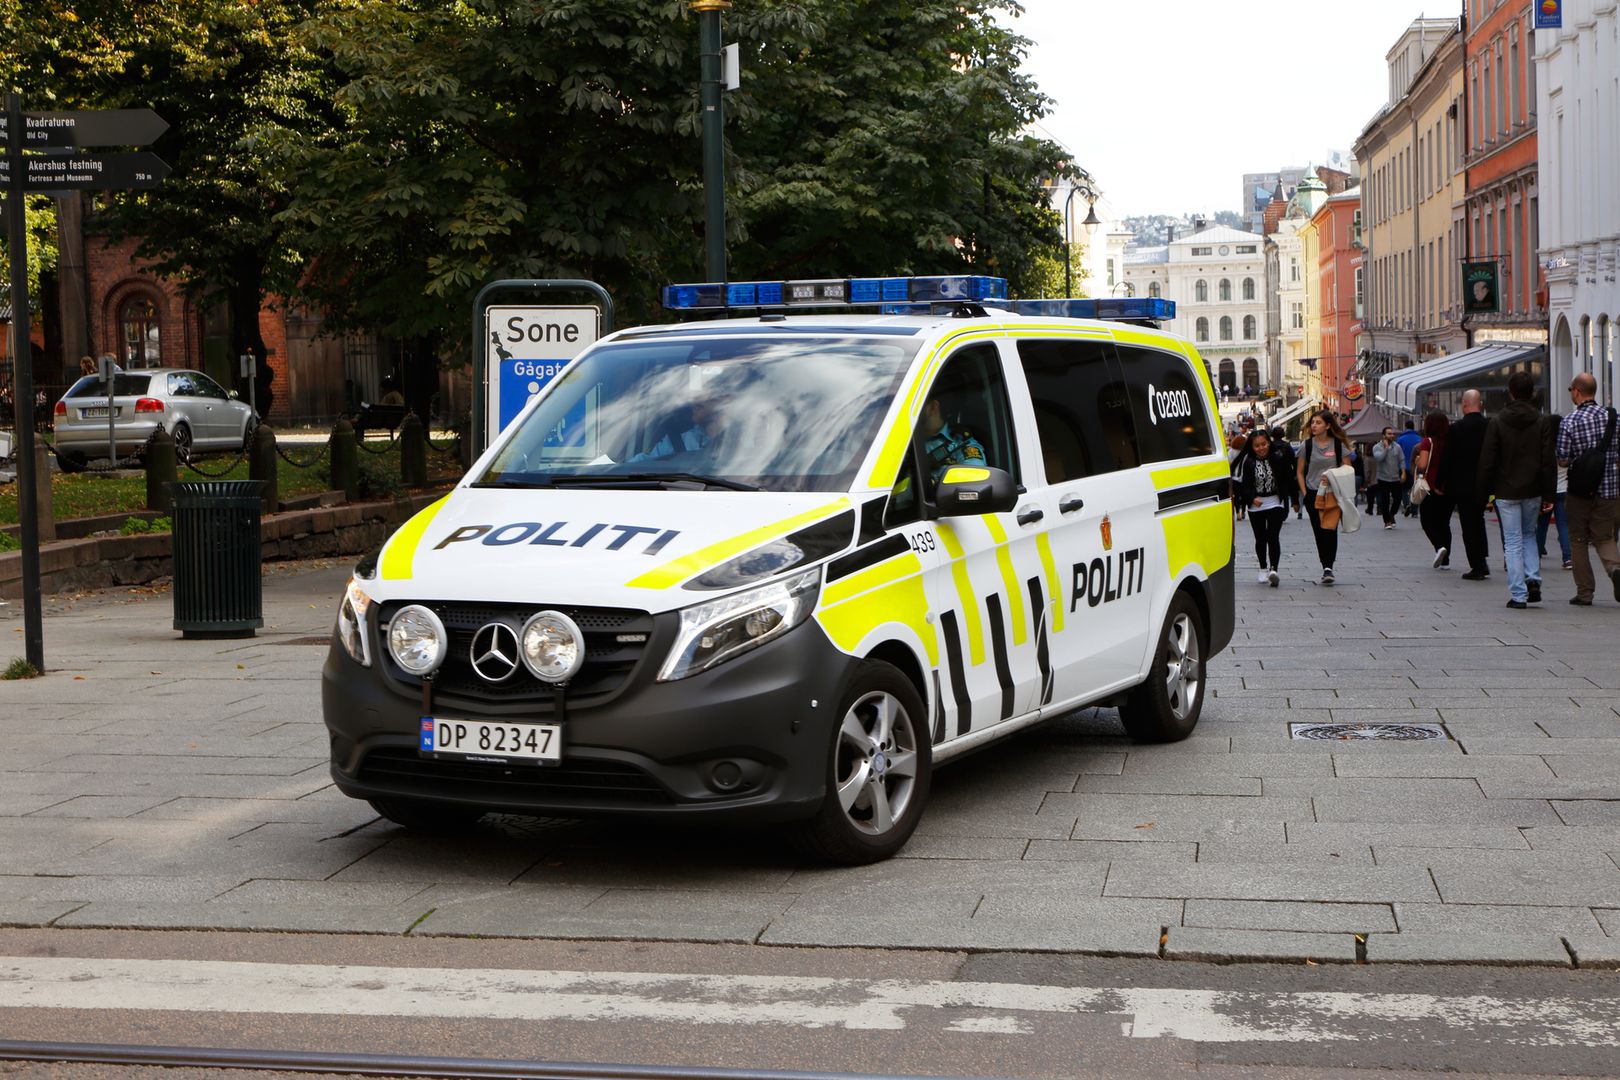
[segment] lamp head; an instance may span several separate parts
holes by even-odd
[[[1087,216],[1082,223],[1088,235],[1094,235],[1101,222],[1096,213],[1095,208],[1095,201],[1093,198],[1089,203]]]

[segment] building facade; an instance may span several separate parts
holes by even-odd
[[[1459,256],[1465,227],[1463,157],[1460,138],[1464,111],[1463,40],[1457,20],[1416,19],[1387,54],[1392,98],[1362,131],[1355,150],[1365,169],[1364,204],[1356,240],[1363,248],[1362,331],[1356,352],[1363,353],[1362,379],[1465,348],[1467,339],[1461,325]]]
[[[1534,30],[1537,114],[1542,126],[1538,140],[1538,172],[1542,182],[1540,258],[1548,289],[1551,383],[1556,392],[1576,371],[1591,371],[1598,378],[1598,401],[1613,404],[1620,382],[1616,324],[1620,317],[1620,286],[1617,282],[1617,250],[1620,246],[1620,195],[1616,195],[1615,178],[1620,176],[1620,29],[1616,0],[1565,0],[1562,29]]]
[[[1361,328],[1356,313],[1360,305],[1357,287],[1362,280],[1362,251],[1356,239],[1356,223],[1361,207],[1360,188],[1327,197],[1301,230],[1307,269],[1306,345],[1316,344],[1313,356],[1307,358],[1307,393],[1320,399],[1328,407],[1347,415],[1360,410],[1367,400],[1366,387],[1358,376],[1357,336]]]
[[[1466,221],[1463,260],[1495,262],[1497,268],[1499,311],[1469,315],[1464,323],[1471,342],[1495,340],[1545,343],[1547,339],[1546,293],[1539,260],[1538,101],[1534,55],[1534,6],[1531,0],[1464,0],[1466,187]]]
[[[1177,315],[1167,329],[1194,342],[1227,395],[1260,395],[1268,386],[1264,365],[1265,271],[1264,236],[1225,227],[1211,227],[1177,239],[1162,248],[1139,250],[1128,256],[1124,272],[1127,286],[1137,296],[1162,295],[1177,302]]]

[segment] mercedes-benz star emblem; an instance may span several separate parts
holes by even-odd
[[[480,677],[489,682],[500,683],[515,674],[520,665],[520,645],[517,632],[505,623],[491,622],[479,629],[473,638],[470,650],[470,658],[473,669]]]

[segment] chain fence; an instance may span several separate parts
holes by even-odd
[[[224,469],[216,472],[206,470],[197,465],[194,459],[188,457],[186,460],[177,463],[180,469],[188,469],[208,479],[220,479],[229,475],[240,464],[247,458],[247,452],[245,448],[238,451],[236,455]]]
[[[330,437],[314,454],[303,460],[299,460],[284,450],[279,439],[275,444],[276,453],[279,458],[295,468],[302,469],[310,468],[318,464],[329,455],[331,443]]]

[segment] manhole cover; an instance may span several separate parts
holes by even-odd
[[[1389,723],[1290,723],[1291,735],[1293,739],[1327,740],[1333,741],[1369,739],[1375,740],[1404,741],[1444,740],[1449,737],[1443,727],[1436,724]]]

